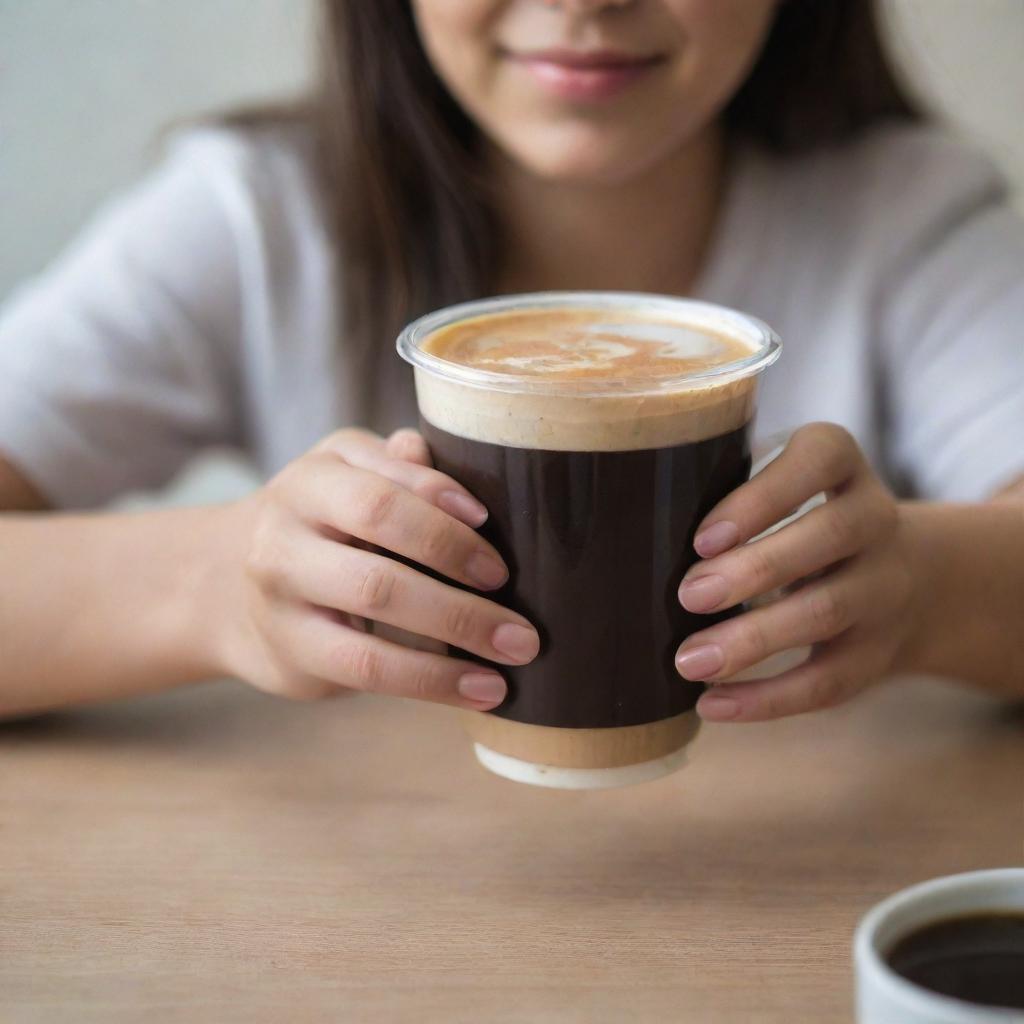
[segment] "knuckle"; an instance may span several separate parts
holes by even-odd
[[[420,538],[419,549],[421,560],[427,564],[437,567],[446,566],[454,561],[458,545],[454,532],[454,527],[442,522],[437,525],[433,525],[424,531]]]
[[[792,492],[792,484],[787,482],[784,474],[780,474],[774,466],[770,466],[735,493],[736,513],[742,520],[750,524],[752,534],[756,535],[781,521],[793,512],[797,508]]]
[[[807,615],[811,622],[817,639],[830,638],[847,628],[850,623],[850,613],[847,599],[834,587],[822,587],[816,589],[807,596]]]
[[[342,428],[330,433],[317,445],[317,449],[331,451],[341,447],[352,438],[352,432],[351,428]]]
[[[459,600],[454,600],[444,613],[444,627],[446,640],[462,647],[475,633],[475,617],[472,608],[466,603]]]
[[[748,509],[751,521],[761,527],[766,528],[776,523],[784,517],[789,507],[792,503],[781,493],[779,488],[773,486],[768,479],[758,480],[759,487],[747,496]]]
[[[797,433],[802,434],[805,443],[811,443],[816,447],[830,450],[834,452],[846,451],[855,443],[852,436],[848,430],[839,424],[826,421],[820,421],[805,425]]]
[[[383,567],[375,566],[364,572],[358,580],[356,595],[357,608],[350,610],[373,617],[373,613],[379,613],[388,607],[392,601],[395,583],[394,573]]]
[[[761,698],[759,710],[759,717],[770,720],[780,718],[788,714],[791,710],[785,701],[776,694],[770,688]]]
[[[397,488],[381,480],[368,486],[364,491],[356,507],[357,519],[359,526],[366,530],[376,531],[393,516],[397,500]]]
[[[411,428],[406,427],[399,428],[390,434],[388,438],[388,444],[402,450],[413,449],[417,450],[424,447],[425,443],[419,432]]]
[[[274,590],[279,589],[284,583],[287,576],[289,560],[286,556],[280,527],[273,518],[264,516],[258,521],[251,534],[245,563],[245,570],[249,578],[263,589]]]
[[[748,615],[741,617],[750,620],[743,623],[740,631],[738,647],[743,651],[744,663],[756,663],[767,657],[772,652],[761,620],[758,615],[748,613]]]
[[[753,544],[743,553],[748,577],[753,593],[762,593],[774,587],[778,579],[779,569],[776,557],[772,554],[771,546],[762,542]]]
[[[852,435],[845,427],[833,422],[823,422],[818,425],[824,438],[838,450],[847,450],[856,445]]]
[[[833,437],[819,445],[814,462],[814,468],[821,478],[829,484],[838,483],[845,474],[847,461],[844,449]]]
[[[857,450],[856,443],[849,431],[835,423],[822,422],[809,424],[799,429],[794,435],[794,442],[799,438],[799,447],[812,472],[831,483],[839,482],[848,471],[852,461],[851,456]]]
[[[442,475],[433,470],[422,467],[416,466],[412,469],[411,492],[416,496],[433,503],[443,481]]]
[[[338,652],[338,662],[345,685],[368,692],[381,692],[385,687],[386,678],[383,659],[378,651],[368,643],[345,643]]]
[[[428,666],[417,670],[412,676],[409,682],[408,696],[416,700],[437,701],[443,692],[443,688],[436,672]]]

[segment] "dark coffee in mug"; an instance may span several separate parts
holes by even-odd
[[[763,324],[719,307],[658,297],[601,293],[550,294],[493,300],[442,311],[412,325],[400,338],[400,352],[414,364],[421,425],[437,467],[462,483],[487,506],[491,515],[481,531],[505,557],[511,573],[507,586],[490,596],[527,616],[541,632],[541,653],[529,666],[499,668],[509,683],[508,699],[491,713],[464,713],[479,759],[490,769],[524,782],[571,787],[608,786],[655,777],[677,768],[698,724],[693,708],[701,687],[679,679],[673,657],[683,638],[714,620],[685,612],[677,598],[678,582],[696,557],[692,545],[695,528],[715,504],[747,478],[750,467],[748,437],[759,371],[776,358],[779,343]]]
[[[977,1004],[1024,1009],[1024,913],[979,913],[949,918],[925,925],[899,940],[885,957],[894,971],[911,981],[935,992]]]

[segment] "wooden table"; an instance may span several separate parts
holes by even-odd
[[[1021,863],[1024,837],[1024,712],[942,684],[918,680],[886,685],[844,709],[765,725],[708,727],[696,741],[691,765],[672,778],[626,790],[586,793],[539,790],[494,778],[477,767],[452,711],[358,695],[316,705],[289,704],[229,683],[0,727],[0,1022],[26,1022],[530,1022],[819,1022],[851,1020],[850,938],[860,913],[894,889],[939,873]]]

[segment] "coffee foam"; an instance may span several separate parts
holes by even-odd
[[[487,388],[416,367],[415,375],[420,412],[434,427],[474,440],[515,447],[584,451],[623,451],[691,443],[739,429],[754,415],[755,377],[717,381],[686,380],[685,376],[748,357],[755,351],[745,342],[679,321],[626,310],[568,310],[525,310],[477,317],[443,328],[425,340],[423,351],[448,361],[510,378],[510,388]],[[517,379],[527,384],[552,380],[564,385],[549,392],[511,389]],[[625,389],[616,394],[615,383],[627,379],[632,385],[649,380],[652,390]],[[669,382],[682,377],[677,388]]]
[[[494,373],[552,380],[598,380],[609,379],[656,380],[696,373],[750,356],[750,347],[736,339],[674,319],[650,316],[638,311],[609,309],[530,310],[526,309],[469,318],[439,330],[426,340],[422,350],[449,361]]]

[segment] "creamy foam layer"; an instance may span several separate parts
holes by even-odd
[[[744,341],[669,318],[620,309],[526,310],[475,317],[441,329],[426,339],[422,350],[447,361],[529,382],[552,380],[565,385],[549,393],[484,388],[416,367],[415,374],[420,412],[433,425],[456,435],[501,445],[552,450],[615,451],[662,447],[699,441],[737,429],[753,418],[756,383],[755,377],[718,381],[686,381],[686,376],[752,356],[754,349]],[[613,392],[616,381],[650,381],[653,390]],[[677,388],[669,382],[682,377]]]
[[[750,347],[738,339],[666,317],[645,315],[642,311],[611,309],[522,310],[469,318],[441,329],[424,341],[423,350],[438,357],[473,368],[520,377],[565,380],[601,380],[610,379],[657,380],[691,374],[745,358],[751,354]]]

